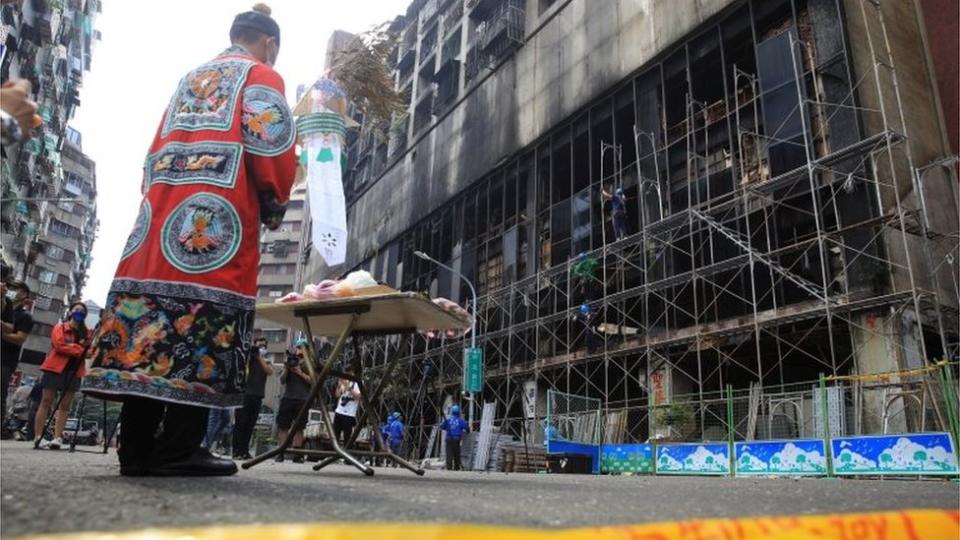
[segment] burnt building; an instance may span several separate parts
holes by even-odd
[[[347,264],[330,269],[311,256],[305,275],[314,280],[363,267],[394,288],[427,292],[468,305],[469,287],[458,278],[413,254],[420,250],[460,271],[478,286],[478,341],[485,351],[484,401],[497,403],[496,416],[512,429],[543,416],[547,390],[599,399],[611,442],[641,441],[660,436],[692,440],[710,439],[714,418],[725,414],[715,401],[728,385],[743,396],[742,427],[758,438],[776,428],[762,419],[783,416],[793,436],[811,435],[818,420],[810,388],[820,375],[852,378],[830,410],[841,409],[846,433],[921,428],[930,403],[912,408],[903,394],[932,395],[926,378],[896,388],[863,385],[857,375],[925,368],[938,359],[957,356],[957,184],[922,29],[922,15],[914,1],[824,0],[711,0],[694,2],[547,0],[415,1],[393,25],[399,36],[393,66],[397,89],[410,99],[406,113],[396,117],[388,139],[353,137],[345,180],[350,238]],[[390,353],[408,357],[391,399],[424,427],[434,421],[440,404],[459,396],[464,341],[419,338],[407,350],[395,351],[395,341],[367,342],[363,349],[374,369]],[[625,196],[625,235],[615,235],[605,191]],[[690,404],[689,419],[665,422],[655,411],[679,402]],[[538,405],[526,410],[519,390]],[[590,318],[577,316],[587,304]]]

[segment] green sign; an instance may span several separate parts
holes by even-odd
[[[484,370],[483,369],[483,358],[482,349],[476,348],[468,348],[464,350],[464,371],[463,390],[467,392],[481,392],[483,387]]]

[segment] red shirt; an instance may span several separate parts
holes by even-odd
[[[75,330],[69,323],[61,322],[56,325],[51,334],[51,348],[41,366],[42,371],[61,374],[68,365],[71,360],[80,358],[84,354],[85,347],[77,338]],[[85,373],[85,366],[83,361],[79,359],[79,367],[76,373],[76,378],[81,378]]]

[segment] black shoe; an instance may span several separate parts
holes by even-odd
[[[249,453],[235,455],[234,454],[233,459],[243,461],[252,459],[252,457]]]
[[[296,455],[292,460],[294,463],[301,464],[305,462],[305,457],[302,455]]]
[[[153,465],[149,470],[149,474],[155,476],[227,476],[235,474],[238,470],[237,466],[232,460],[216,458],[206,449],[199,448],[189,457],[181,461]]]
[[[281,453],[275,458],[275,462],[279,463],[283,463],[285,459],[285,457],[283,453]]]

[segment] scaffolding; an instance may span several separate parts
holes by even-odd
[[[604,223],[602,246],[585,254],[599,262],[599,273],[585,278],[573,275],[574,259],[486,293],[477,301],[478,339],[486,354],[485,400],[495,402],[501,432],[538,434],[544,425],[538,411],[535,430],[514,395],[530,379],[543,391],[599,398],[608,442],[645,441],[657,435],[657,408],[669,405],[681,393],[693,398],[692,425],[685,437],[700,440],[709,435],[716,394],[731,384],[741,388],[744,408],[770,410],[794,407],[813,392],[805,381],[883,370],[866,364],[878,342],[894,358],[890,370],[923,367],[944,358],[955,361],[960,353],[957,334],[960,287],[957,278],[958,245],[956,156],[916,165],[882,4],[867,0],[851,0],[847,18],[857,17],[866,58],[859,77],[844,95],[828,95],[821,81],[830,64],[818,65],[803,28],[786,28],[779,37],[789,50],[789,80],[775,91],[792,86],[793,106],[774,126],[764,121],[764,79],[734,64],[729,76],[735,87],[715,103],[699,102],[687,92],[684,120],[658,134],[633,127],[633,162],[623,165],[623,147],[605,141],[597,151],[614,156],[612,170],[600,168],[603,180],[621,187],[627,174],[634,176],[641,227],[626,238],[610,239]],[[425,441],[443,401],[456,393],[461,380],[463,341],[440,339],[410,346],[407,374],[398,383],[393,403],[427,416],[418,439]],[[860,131],[853,141],[841,141],[830,129],[834,117],[855,114]],[[669,170],[672,147],[681,139],[685,148],[685,177],[678,183]],[[719,118],[730,118],[735,132],[718,146],[711,139]],[[883,399],[913,399],[913,388],[890,386]],[[598,320],[584,324],[574,316],[580,304],[588,304]],[[737,428],[741,432],[773,431],[773,425],[758,428],[756,415]],[[381,344],[370,342],[369,361],[376,365],[387,354]],[[936,220],[928,207],[932,197],[952,215]],[[716,177],[733,183],[733,190],[712,194]],[[790,164],[790,149],[801,148],[802,163]],[[602,340],[602,347],[584,347],[592,332]],[[410,403],[411,394],[420,387],[420,403]],[[865,432],[858,420],[845,429]],[[865,208],[851,213],[851,201]]]

